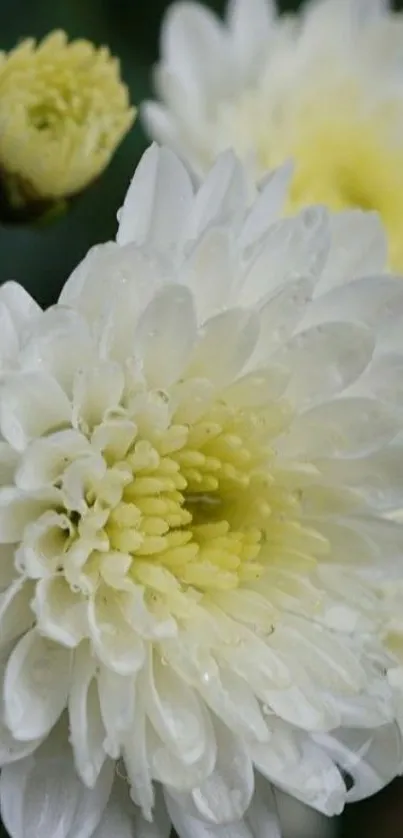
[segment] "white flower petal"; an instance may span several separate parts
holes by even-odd
[[[62,576],[53,576],[39,581],[36,587],[35,596],[32,606],[37,618],[37,627],[42,635],[69,648],[75,648],[87,634],[86,605],[85,598],[80,594],[73,591]]]
[[[274,353],[291,337],[298,326],[308,303],[312,295],[315,280],[303,278],[299,278],[286,284],[263,301],[259,311],[260,332],[258,341],[249,364],[250,368],[266,364],[269,357],[272,364]],[[282,367],[292,371],[292,363]],[[281,366],[281,353],[278,362]],[[284,352],[286,358],[287,347]]]
[[[113,766],[109,764],[100,776],[96,787],[92,790],[86,789],[77,776],[65,742],[65,750],[46,748],[36,754],[10,766],[3,768],[0,780],[0,793],[2,816],[11,838],[29,838],[33,835],[40,835],[46,838],[92,838],[94,830],[101,819],[103,810],[107,802],[113,777]]]
[[[31,740],[43,736],[49,732],[58,719],[66,705],[70,684],[71,652],[41,637],[33,629],[19,641],[10,657],[6,670],[4,681],[4,698],[6,723],[16,739]]]
[[[356,380],[370,362],[374,348],[374,339],[370,330],[363,325],[344,323],[327,323],[298,334],[276,353],[275,360],[293,370],[292,378],[286,393],[287,397],[302,410],[314,403],[324,400],[343,391],[349,385]]]
[[[25,633],[32,625],[34,621],[34,614],[30,606],[33,593],[33,588],[29,581],[26,581],[22,576],[13,581],[9,587],[0,595],[0,646],[5,645],[19,636]]]
[[[213,226],[220,226],[230,221],[240,223],[244,214],[247,198],[247,185],[243,169],[233,152],[227,151],[220,155],[201,186],[195,198],[188,224],[187,236],[189,240],[197,239],[208,229]]]
[[[365,731],[358,729],[346,729],[327,734],[316,735],[315,740],[347,774],[350,778],[351,782],[346,798],[349,803],[374,795],[390,782],[401,770],[403,754],[401,733],[396,723],[379,726],[372,731]]]
[[[124,618],[118,602],[110,591],[100,588],[89,602],[88,609],[88,620],[90,635],[95,651],[104,665],[121,675],[128,675],[137,672],[143,664],[145,657],[144,643],[141,639],[130,627]]]
[[[259,323],[257,316],[252,312],[247,312],[241,309],[230,309],[208,320],[204,328],[202,336],[191,357],[188,375],[195,377],[206,377],[217,386],[222,386],[232,381],[241,372],[252,353],[258,337]]]
[[[135,709],[136,681],[135,676],[125,676],[112,672],[106,667],[101,665],[97,674],[99,701],[102,718],[106,733],[104,744],[105,751],[113,758],[118,758],[125,733],[132,726]]]
[[[131,445],[134,441],[137,433],[137,428],[134,422],[129,420],[114,418],[104,422],[94,430],[91,439],[92,446],[98,451],[102,452],[108,461],[118,461],[124,459]]]
[[[303,325],[306,328],[328,321],[335,322],[342,320],[346,322],[359,322],[371,327],[376,327],[377,332],[387,331],[391,321],[396,317],[403,316],[403,288],[397,277],[382,276],[371,273],[371,275],[349,281],[317,296],[305,313]]]
[[[329,251],[329,215],[322,207],[308,207],[295,219],[281,220],[269,228],[256,255],[245,274],[242,288],[237,296],[237,304],[251,305],[286,285],[289,281],[304,277],[316,279],[320,276]]]
[[[54,506],[58,503],[60,504],[60,495],[57,490],[52,489],[30,494],[26,494],[13,487],[0,488],[0,542],[6,544],[16,544],[22,538],[25,527],[43,512]]]
[[[273,738],[268,745],[254,745],[250,747],[250,753],[258,770],[271,781],[288,793],[305,803],[316,808],[328,815],[339,814],[344,806],[346,795],[346,787],[338,769],[326,753],[307,738],[303,738],[300,734],[295,734],[294,748],[290,735],[288,743],[284,729],[278,738]]]
[[[91,449],[85,436],[74,429],[67,429],[33,441],[29,445],[20,461],[15,477],[15,482],[18,487],[25,492],[31,492],[54,484],[61,477],[69,462],[90,453]]]
[[[332,248],[318,288],[318,293],[322,293],[336,286],[360,277],[375,275],[377,272],[382,273],[387,263],[387,245],[385,233],[380,217],[376,212],[370,213],[359,210],[351,210],[330,216]]]
[[[96,676],[96,661],[91,654],[89,647],[85,644],[81,644],[74,654],[74,661],[71,678],[71,685],[68,705],[70,725],[70,735],[74,753],[76,768],[83,782],[90,788],[94,787],[106,758],[106,753],[103,746],[105,737],[105,730],[102,719],[98,693],[98,688]]]
[[[157,732],[163,741],[182,761],[191,765],[202,757],[205,750],[210,749],[209,742],[213,737],[208,716],[203,710],[195,691],[186,685],[183,680],[177,677],[171,667],[164,665],[156,654],[149,663],[149,667],[144,687],[147,695],[147,714]]]
[[[208,318],[218,313],[225,303],[233,280],[233,266],[231,258],[232,241],[224,227],[210,227],[201,235],[184,266],[181,278],[185,284],[192,290],[199,323],[203,323]]]
[[[195,807],[202,817],[215,824],[232,822],[242,818],[251,801],[254,788],[254,779],[252,766],[246,749],[241,742],[228,729],[225,725],[217,721],[214,726],[217,745],[217,758],[214,771],[203,781],[199,787],[192,790],[191,797]]]
[[[191,792],[193,788],[198,786],[214,769],[216,758],[216,744],[214,736],[210,738],[204,751],[199,759],[191,764],[185,762],[180,758],[176,756],[172,749],[165,745],[150,724],[147,730],[147,743],[151,762],[153,779],[165,786],[180,792]]]
[[[40,307],[24,288],[19,284],[13,281],[9,281],[2,285],[0,291],[0,302],[8,308],[17,331],[21,333],[24,327],[32,321],[38,316],[42,315],[42,311]]]
[[[0,297],[0,364],[2,368],[7,368],[12,365],[17,355],[19,348],[19,337],[10,312],[6,305],[2,302]]]
[[[198,105],[201,94],[209,89],[213,92],[217,84],[221,83],[226,77],[226,58],[224,30],[220,21],[210,10],[196,3],[190,2],[180,2],[173,5],[166,16],[163,25],[161,35],[161,51],[165,62],[169,69],[178,76],[192,97],[194,103],[193,108]],[[206,55],[214,56],[214,60],[210,60],[207,66],[205,60]]]
[[[68,396],[71,396],[72,385],[75,373],[82,366],[83,360],[88,364],[91,359],[95,359],[95,349],[94,342],[84,318],[79,313],[67,308],[54,306],[45,312],[40,319],[36,319],[29,330],[20,355],[20,361],[22,369],[28,372],[46,373],[56,379]]]
[[[39,738],[28,741],[21,741],[14,738],[4,723],[0,722],[0,766],[3,767],[22,760],[34,753],[43,741],[43,738]]]
[[[124,390],[124,376],[120,365],[112,362],[103,363],[77,372],[73,386],[73,423],[79,426],[82,422],[85,428],[92,429],[104,420],[108,411],[113,411],[119,404]]]
[[[119,229],[117,235],[118,245],[124,245],[130,242],[149,247],[155,246],[158,250],[172,252],[176,246],[193,201],[193,191],[190,179],[184,167],[168,149],[152,145],[143,157],[137,169],[126,196],[124,204],[119,215]]]
[[[373,398],[342,398],[329,402],[324,402],[310,409],[295,420],[287,436],[286,450],[288,456],[298,458],[300,454],[308,459],[323,457],[363,456],[371,453],[395,438],[399,431],[399,418],[383,404],[374,399]],[[285,451],[281,439],[281,452]]]
[[[23,451],[31,439],[68,425],[71,419],[71,406],[67,397],[54,378],[43,373],[29,372],[25,373],[21,372],[7,378],[6,382],[2,384],[0,403],[0,428],[5,439],[18,451]]]
[[[225,825],[214,826],[210,823],[196,817],[185,810],[181,804],[181,802],[176,800],[172,795],[165,793],[165,797],[168,811],[174,827],[180,838],[254,838],[252,833],[243,820]]]
[[[227,13],[230,34],[236,53],[237,61],[240,65],[245,81],[250,80],[256,71],[260,69],[259,65],[266,53],[272,32],[272,25],[276,10],[273,0],[230,0]]]
[[[401,466],[403,451],[401,444],[396,441],[366,457],[350,459],[322,459],[315,462],[327,482],[334,485],[347,486],[358,491],[372,505],[376,505],[379,510],[397,508],[403,505],[403,476]]]
[[[138,352],[143,361],[145,374],[150,387],[161,388],[167,388],[179,377],[191,352],[196,339],[196,320],[191,293],[185,287],[178,285],[170,285],[165,287],[157,294],[141,316],[138,323],[135,336],[135,344]]]
[[[130,788],[130,795],[133,801],[141,807],[143,815],[146,819],[151,821],[153,808],[155,801],[155,789],[152,782],[147,739],[145,696],[139,691],[136,703],[136,709],[131,726],[127,731],[122,745],[124,764],[127,771]]]
[[[177,633],[177,626],[175,621],[172,617],[165,615],[161,616],[151,611],[144,599],[145,591],[142,586],[135,584],[128,584],[126,579],[123,591],[120,598],[120,606],[122,613],[130,626],[144,639],[157,640],[162,640],[167,637],[175,637]]]
[[[176,152],[180,151],[180,146],[178,142],[178,133],[174,121],[170,116],[167,110],[157,102],[149,101],[141,102],[140,113],[142,122],[146,129],[148,134],[156,139],[159,144],[169,146],[172,150]]]
[[[240,247],[246,249],[256,244],[268,231],[270,226],[275,223],[282,211],[287,197],[287,192],[293,172],[293,162],[286,162],[266,177],[260,193],[249,211],[242,229],[240,240]],[[243,9],[243,15],[246,11],[249,20],[253,19],[248,9],[248,3],[243,0],[236,0]],[[252,0],[256,3],[263,5],[267,11],[267,0]]]
[[[162,795],[158,795],[154,809],[152,822],[146,821],[138,810],[130,800],[125,783],[115,778],[113,789],[101,822],[92,838],[110,838],[114,836],[118,838],[170,838],[171,824]]]

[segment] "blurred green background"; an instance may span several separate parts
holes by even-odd
[[[43,231],[0,226],[0,283],[11,278],[20,281],[44,306],[55,302],[62,285],[72,269],[92,245],[114,237],[116,226],[116,213],[137,163],[148,142],[138,121],[133,130],[123,143],[106,173],[73,207],[69,214]],[[99,44],[107,44],[121,60],[123,76],[131,91],[132,102],[138,103],[151,94],[150,70],[158,55],[158,33],[162,16],[169,3],[165,0],[0,0],[0,49],[8,50],[20,39],[27,36],[41,37],[54,28],[64,28],[71,37],[85,37]],[[356,838],[358,832],[370,838],[403,838],[403,796],[401,783],[397,783],[370,801],[350,807],[340,821],[339,838]],[[205,0],[205,4],[221,12],[225,5],[224,0]],[[280,5],[283,10],[295,9],[300,3],[284,0]],[[394,7],[403,9],[403,0]]]

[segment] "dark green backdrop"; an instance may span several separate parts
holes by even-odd
[[[124,142],[103,178],[85,194],[67,216],[43,232],[0,227],[0,283],[8,279],[19,280],[43,305],[54,302],[63,283],[71,270],[94,243],[114,237],[116,213],[138,160],[146,145],[146,139],[138,123]],[[121,58],[123,75],[130,88],[133,102],[137,103],[150,95],[150,69],[157,57],[159,24],[164,11],[169,4],[166,0],[0,0],[0,49],[10,49],[20,37],[33,36],[41,37],[54,28],[63,28],[72,36],[84,36],[100,44],[105,43]],[[403,838],[403,793],[400,784],[394,784],[390,789],[368,803],[350,807],[340,825],[340,834],[343,838],[356,837],[359,830],[367,838]],[[221,11],[225,0],[206,0],[206,5]],[[282,9],[295,9],[300,3],[283,0]],[[394,5],[403,7],[403,1]]]

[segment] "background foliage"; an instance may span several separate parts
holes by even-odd
[[[116,226],[116,214],[136,165],[148,142],[138,122],[120,148],[107,172],[72,208],[69,214],[45,230],[0,227],[0,283],[8,279],[19,280],[43,306],[53,303],[70,272],[93,244],[114,237]],[[64,28],[71,37],[85,37],[99,44],[107,44],[121,60],[123,76],[131,91],[132,102],[138,103],[151,95],[150,71],[158,55],[158,33],[162,15],[169,3],[165,0],[0,0],[0,49],[8,50],[20,39],[27,36],[41,37],[54,28]],[[361,831],[368,838],[403,838],[403,797],[401,783],[397,783],[369,802],[350,807],[340,823],[340,837],[351,838]],[[284,0],[279,4],[284,11],[299,7],[297,0]],[[205,4],[221,12],[224,6],[224,0],[205,0]],[[394,6],[403,8],[403,0]]]

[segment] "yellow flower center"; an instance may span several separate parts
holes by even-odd
[[[149,589],[168,595],[174,590],[186,590],[189,585],[202,593],[233,589],[243,583],[259,579],[267,564],[281,563],[285,555],[312,567],[317,555],[328,549],[325,539],[301,525],[298,480],[280,473],[279,462],[268,441],[288,425],[289,411],[285,404],[254,410],[241,409],[219,401],[198,421],[191,425],[173,424],[162,432],[139,433],[122,463],[110,460],[110,470],[101,484],[92,486],[87,495],[89,510],[103,504],[111,507],[103,528],[104,547],[92,553],[84,572],[100,577],[114,587],[119,567],[118,554],[122,557],[122,572]],[[108,502],[108,482],[113,469],[117,474],[124,475],[122,496],[114,506]],[[83,516],[68,539],[68,548],[88,530],[88,517]],[[106,562],[104,549],[113,558]]]
[[[318,90],[308,99],[302,85],[291,95],[288,89],[272,100],[261,91],[247,91],[240,101],[228,102],[222,107],[214,126],[219,138],[219,146],[225,148],[232,144],[240,154],[249,156],[252,149],[256,154],[256,161],[260,174],[281,165],[288,158],[294,159],[295,167],[288,209],[292,213],[307,205],[321,203],[336,211],[354,208],[376,211],[380,213],[388,235],[390,266],[396,270],[403,270],[403,237],[401,233],[403,213],[403,149],[400,136],[399,121],[400,106],[392,99],[379,103],[371,110],[365,106],[365,98],[358,90],[354,92],[352,82],[346,87],[341,84],[334,88],[325,85],[320,88],[318,83]]]
[[[321,203],[336,211],[359,207],[364,210],[374,210],[380,213],[388,235],[390,265],[397,270],[403,270],[403,244],[402,229],[403,207],[403,150],[387,142],[379,115],[370,119],[360,119],[358,115],[354,118],[343,111],[321,122],[319,113],[296,142],[292,152],[296,162],[296,170],[291,189],[290,210],[294,211],[309,203]]]

